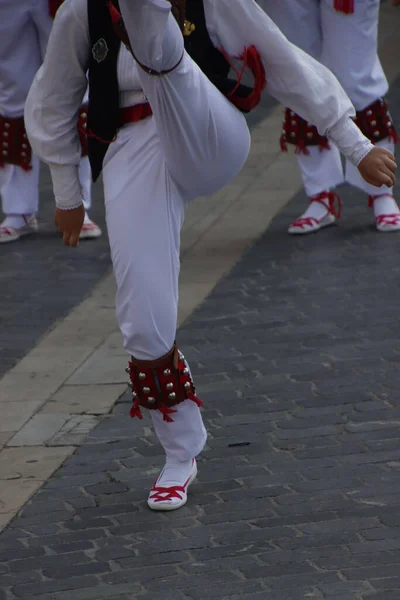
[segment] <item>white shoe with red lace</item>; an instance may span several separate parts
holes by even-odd
[[[167,462],[164,468],[150,491],[148,499],[148,505],[151,510],[168,511],[179,509],[187,503],[187,489],[197,476],[197,464],[195,458],[185,463],[175,463]]]
[[[7,216],[5,220],[0,227],[0,243],[8,243],[13,242],[18,240],[22,237],[36,232],[38,229],[38,224],[35,215],[21,215],[21,221],[24,224],[18,227],[7,224],[8,219]]]
[[[400,230],[400,210],[392,195],[388,194],[382,194],[374,196],[369,196],[368,205],[373,208],[375,216],[377,230],[383,232],[391,232]]]
[[[339,196],[332,192],[324,191],[310,199],[310,203],[303,215],[291,224],[288,229],[288,233],[298,235],[315,232],[322,228],[335,224],[336,218],[340,218],[341,210],[341,202]]]
[[[94,239],[100,237],[102,234],[101,228],[86,215],[81,231],[79,236],[81,240],[88,239]]]

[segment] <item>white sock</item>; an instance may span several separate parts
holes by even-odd
[[[92,222],[88,215],[88,214],[85,210],[84,224],[88,224]]]
[[[170,460],[167,458],[165,465],[157,481],[157,486],[162,487],[166,487],[174,485],[182,485],[189,479],[192,469],[193,461],[191,460],[182,462],[174,460]]]
[[[375,217],[381,216],[382,215],[399,214],[400,210],[396,202],[392,196],[386,194],[375,198],[373,202],[373,209]]]
[[[25,216],[25,218],[30,218],[32,215],[7,215],[3,222],[2,222],[0,226],[4,227],[8,227],[18,229],[22,228],[26,223],[24,217]]]

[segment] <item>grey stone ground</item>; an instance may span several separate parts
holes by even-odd
[[[82,242],[79,251],[64,247],[60,241],[60,237],[53,224],[54,212],[54,203],[48,170],[44,167],[42,171],[40,190],[39,232],[14,244],[2,245],[0,251],[1,292],[0,297],[0,377],[19,361],[38,341],[41,336],[58,320],[62,318],[86,297],[110,267],[109,246],[106,234],[100,239]],[[104,210],[101,184],[96,184],[93,189],[93,205],[89,215],[104,229]],[[276,103],[273,99],[265,97],[259,109],[247,117],[251,128],[267,116]]]
[[[96,240],[82,242],[79,253],[63,246],[53,223],[54,213],[54,202],[51,191],[51,186],[47,169],[43,168],[41,180],[41,192],[39,218],[40,232],[15,243],[0,246],[1,293],[0,298],[0,377],[28,352],[55,321],[63,317],[87,295],[108,269],[110,264],[108,241],[106,236]],[[104,223],[104,210],[102,204],[101,187],[97,185],[94,189],[93,207],[90,216],[103,227]]]
[[[128,394],[90,435],[76,454],[58,471],[0,537],[0,599],[81,600],[199,600],[204,598],[223,600],[397,600],[400,596],[400,400],[398,382],[400,356],[398,235],[377,234],[361,193],[343,189],[344,213],[340,226],[308,238],[292,238],[283,233],[288,222],[302,210],[304,195],[296,197],[179,332],[178,340],[192,364],[199,392],[205,403],[204,415],[210,434],[207,448],[199,460],[199,480],[192,486],[188,506],[173,514],[152,514],[145,506],[147,491],[162,464],[162,454],[148,425],[127,419]],[[392,91],[392,111],[400,117],[400,80]]]

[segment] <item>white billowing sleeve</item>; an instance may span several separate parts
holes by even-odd
[[[316,126],[321,135],[325,135],[333,141],[350,161],[357,166],[373,147],[352,120],[355,115],[355,109],[335,76],[325,67],[290,42],[254,0],[204,0],[207,27],[214,45],[218,48],[222,47],[232,57],[243,54],[244,47],[255,46],[261,57],[266,73],[267,91],[280,102]]]
[[[25,122],[27,134],[34,153],[50,167],[56,204],[60,208],[69,209],[79,206],[82,201],[82,196],[78,170],[82,150],[77,128],[79,110],[87,88],[87,72],[90,48],[86,0],[68,0],[58,10],[48,44],[44,62],[35,77],[25,105]]]

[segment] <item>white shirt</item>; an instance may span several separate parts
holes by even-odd
[[[327,135],[356,166],[373,146],[352,121],[355,111],[348,97],[332,73],[298,48],[290,43],[254,0],[203,0],[207,27],[213,43],[217,48],[223,48],[231,56],[241,55],[244,48],[253,45],[257,48],[265,68],[268,92],[283,104],[316,125],[321,135]],[[69,208],[79,205],[81,197],[78,173],[78,166],[81,156],[81,148],[76,126],[79,109],[88,84],[86,76],[91,48],[88,25],[87,0],[67,0],[58,11],[50,38],[44,63],[37,73],[27,100],[25,110],[26,129],[34,152],[50,166],[57,207]],[[144,98],[137,72],[138,67],[130,53],[121,45],[117,68],[121,107],[143,102]]]

